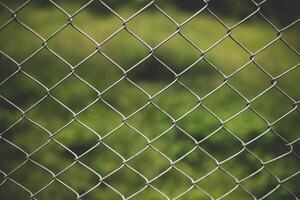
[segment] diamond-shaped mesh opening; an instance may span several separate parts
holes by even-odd
[[[242,182],[241,185],[249,192],[255,197],[259,199],[260,198],[262,198],[270,192],[275,188],[277,187],[278,183],[274,176],[271,175],[267,170],[263,169]],[[263,180],[265,180],[267,181],[265,184]]]
[[[298,183],[299,185],[299,180],[300,174],[299,173],[292,176],[284,181],[283,186],[287,188],[288,190],[289,189],[289,191],[289,193],[293,195],[296,200],[295,196],[296,197],[298,196],[296,195],[300,196],[297,193],[297,188],[296,190]],[[291,188],[290,190],[289,188]]]
[[[101,143],[96,146],[92,148],[81,157],[80,160],[82,162],[88,166],[93,170],[98,173],[103,177],[116,170],[123,164],[121,157],[114,152],[107,146]]]
[[[97,99],[97,92],[82,81],[77,77],[73,75],[71,75],[51,91],[51,94],[66,106],[76,112],[80,111],[86,107],[95,100]],[[73,87],[75,88],[73,90],[69,89],[69,92],[68,90],[69,95],[68,96],[64,95],[65,93],[66,88],[69,88]],[[83,101],[82,96],[84,96],[84,100]]]
[[[1,98],[0,99],[0,118],[1,122],[0,127],[0,131],[1,133],[11,126],[12,125],[18,120],[19,120],[21,116],[21,112],[14,106],[12,104]],[[8,113],[10,114],[7,114]]]
[[[298,8],[299,10],[300,5],[298,1],[294,0],[288,0],[283,4],[281,4],[280,1],[273,1],[264,3],[262,7],[261,6],[262,13],[272,21],[276,26],[281,28],[286,26],[293,22],[300,17],[299,16],[297,12]],[[273,13],[279,12],[279,11],[286,14],[282,15],[277,15]]]
[[[279,90],[274,87],[273,87],[265,93],[252,103],[252,107],[267,120],[267,121],[272,122],[279,118],[290,111],[293,107],[292,101],[286,96],[279,91]]]
[[[182,31],[182,33],[186,36],[199,47],[203,50],[207,49],[219,40],[224,36],[226,35],[226,30],[224,26],[219,22],[206,10],[204,10],[194,17],[193,19],[183,26]],[[206,28],[209,26],[211,28]]]
[[[221,129],[202,142],[200,144],[201,148],[202,148],[209,153],[216,159],[219,161],[222,161],[239,153],[242,149],[243,148],[241,142],[233,135],[232,135],[227,131],[223,129]],[[223,151],[220,152],[215,152],[214,149],[218,148]],[[226,143],[222,142],[226,140]]]
[[[274,39],[276,38],[277,34],[277,33],[270,24],[266,22],[266,21],[261,15],[257,14],[255,14],[244,22],[238,28],[234,29],[232,35],[247,48],[253,52],[255,52],[260,49],[262,48]],[[254,32],[248,28],[251,27],[255,27],[257,26],[260,31],[256,31]],[[248,33],[251,32],[251,34]]]
[[[206,54],[207,57],[210,62],[216,66],[219,70],[228,75],[232,73],[244,65],[249,61],[249,56],[247,52],[242,48],[233,40],[232,39],[227,37],[226,39],[219,43]]]
[[[77,163],[66,169],[63,173],[58,176],[58,178],[70,187],[80,194],[82,194],[94,186],[99,182],[99,177],[83,165],[78,163]],[[87,183],[89,184],[84,184]]]
[[[272,126],[272,130],[273,130],[282,137],[286,139],[287,141],[291,142],[297,140],[299,137],[297,133],[298,128],[299,130],[300,124],[296,123],[300,120],[300,114],[297,109],[283,118]],[[293,127],[297,128],[295,129],[291,128]]]
[[[176,26],[165,16],[153,5],[149,7],[143,12],[131,20],[130,20],[128,24],[128,28],[132,31],[138,36],[145,42],[149,45],[153,47],[157,45],[169,36],[176,30]],[[150,30],[152,34],[147,34]],[[160,24],[159,26],[157,25]]]
[[[73,65],[77,64],[88,56],[96,49],[96,45],[93,43],[86,37],[77,30],[70,25],[68,25],[63,29],[49,41],[47,46],[60,56],[63,60],[68,62]],[[80,52],[75,50],[77,49],[75,48],[80,48]]]
[[[39,127],[25,119],[23,119],[17,124],[6,132],[3,135],[4,138],[12,142],[23,150],[28,153],[31,153],[37,149],[42,145],[48,141],[48,137],[49,137],[48,133],[43,130]],[[26,140],[24,140],[25,137],[33,141],[31,144],[26,143]]]
[[[183,132],[179,129],[178,128],[174,128],[165,133],[154,142],[153,145],[155,147],[161,152],[171,159],[173,161],[177,160],[189,153],[190,151],[194,149],[196,145],[194,140],[187,134]]]
[[[237,188],[233,191],[224,197],[223,199],[228,200],[236,198],[241,198],[246,200],[250,200],[254,198],[246,191],[247,190],[240,188],[242,187],[239,187]]]
[[[221,165],[223,169],[224,169],[232,175],[239,180],[241,180],[253,174],[258,171],[261,167],[262,164],[261,163],[258,159],[246,150],[243,151],[237,155],[236,155]],[[239,169],[235,169],[238,165]]]
[[[167,115],[162,112],[156,107],[152,105],[149,105],[143,109],[139,112],[131,117],[128,121],[130,125],[131,125],[141,132],[149,139],[153,139],[161,134],[172,126],[172,121]]]
[[[24,152],[18,148],[15,148],[14,144],[13,144],[9,142],[3,140],[5,139],[1,139],[0,141],[1,147],[0,156],[3,161],[0,165],[0,170],[3,172],[7,173],[12,171],[24,162],[26,158],[26,156],[25,152]],[[7,157],[8,153],[11,156]]]
[[[16,9],[26,2],[25,0],[16,1],[4,0],[0,2],[2,2],[2,3],[12,9]]]
[[[241,1],[228,0],[210,1],[150,0],[132,1],[86,0],[78,2],[53,0],[49,1],[25,0],[12,1],[0,0],[0,199],[149,199],[270,199],[274,200],[299,199],[299,90],[297,85],[299,78],[299,5],[296,0],[278,1],[251,0]]]
[[[28,198],[30,197],[30,193],[23,188],[12,181],[8,179],[9,180],[6,180],[0,188],[1,198],[6,199],[14,198],[15,199],[24,198]]]
[[[68,123],[72,118],[72,114],[64,107],[59,103],[52,98],[50,97],[46,97],[38,104],[32,109],[28,112],[27,116],[31,119],[39,124],[43,127],[52,132],[58,130]]]
[[[120,19],[113,15],[113,13],[106,8],[100,1],[94,1],[90,3],[89,3],[87,7],[86,7],[77,15],[73,18],[72,23],[78,27],[92,38],[98,42],[101,42],[108,38],[109,36],[118,30],[122,26],[122,22]]]
[[[56,180],[55,179],[52,183],[43,190],[39,192],[36,196],[36,198],[42,198],[40,199],[47,198],[50,196],[53,198],[58,199],[71,198],[69,199],[76,198],[76,194],[71,190],[63,184],[60,182]]]
[[[300,24],[299,22],[297,23],[296,24],[292,26],[288,29],[283,32],[283,34],[282,38],[290,44],[288,45],[290,45],[294,48],[299,52],[300,48],[300,44],[298,40],[297,42],[297,34],[298,36],[297,32],[298,32],[300,28]]]
[[[225,124],[226,128],[238,137],[244,141],[249,141],[260,135],[262,133],[267,130],[267,123],[255,113],[251,110],[247,109],[247,110],[243,112]],[[239,127],[236,125],[239,124]]]
[[[22,73],[17,73],[2,85],[0,87],[0,91],[3,96],[22,109],[27,109],[34,104],[45,95],[46,92],[44,88],[40,85],[27,76]],[[16,94],[15,92],[12,92],[16,90],[20,92]],[[8,90],[6,89],[7,87],[12,89],[13,90]]]
[[[135,154],[139,152],[146,146],[147,142],[145,138],[135,131],[127,126],[123,125],[123,126],[119,128],[106,137],[103,141],[109,146],[116,151],[120,153],[122,157],[128,158],[135,155]],[[120,140],[121,137],[121,142]],[[130,147],[132,148],[127,148]]]
[[[164,197],[163,194],[160,193],[156,190],[149,186],[141,192],[131,198],[131,199],[136,200],[143,198],[155,199],[159,200],[161,199],[165,199],[165,195]]]
[[[114,11],[121,17],[125,19],[128,19],[142,9],[145,8],[150,1],[149,0],[133,1],[134,2],[126,1],[122,2],[116,1],[103,0],[105,1],[101,1],[104,3]]]
[[[171,198],[174,198],[178,196],[188,189],[190,186],[191,188],[191,183],[189,179],[183,174],[174,168],[172,168],[165,173],[153,182],[152,185],[158,189],[160,191],[166,195]]]
[[[67,16],[58,9],[49,1],[31,1],[31,2],[17,13],[17,18],[21,20],[24,23],[35,31],[38,32],[39,35],[43,37],[48,37],[64,25],[67,21]],[[35,12],[38,7],[39,11],[40,12],[36,12],[36,16],[33,17],[30,13]],[[49,12],[44,12],[46,10]],[[43,23],[43,22],[47,22],[48,23]]]
[[[290,177],[291,176],[296,175],[294,174],[299,173],[297,167],[298,169],[299,164],[297,164],[298,160],[298,156],[292,153],[289,153],[289,154],[283,157],[273,161],[267,164],[266,167],[272,172],[273,176],[277,177],[278,179],[283,180]],[[280,170],[279,171],[280,166],[289,166],[289,170],[284,171]]]
[[[197,183],[198,186],[208,193],[208,194],[214,198],[220,198],[231,190],[236,186],[236,184],[233,178],[220,169],[217,169],[217,170],[211,173],[203,179],[202,179],[198,182]],[[222,181],[222,187],[216,187],[218,179]]]
[[[128,164],[148,179],[152,180],[158,177],[170,167],[170,163],[169,162],[162,154],[150,147],[147,148],[147,149],[140,154],[135,157],[134,159],[130,160]],[[153,165],[153,168],[148,167]],[[141,163],[143,164],[141,166],[140,162]]]
[[[192,14],[194,14],[200,10],[202,10],[205,6],[206,5],[204,1],[200,1],[186,0],[185,2],[179,1],[175,1],[171,4],[166,1],[162,0],[159,0],[155,1],[155,4],[165,12],[170,17],[178,23],[182,23],[187,20],[190,16]],[[178,12],[181,12],[180,16],[179,14],[178,16]],[[190,11],[188,12],[183,12],[185,11]],[[182,9],[184,10],[179,10]]]
[[[175,76],[173,72],[159,60],[153,56],[151,56],[134,68],[128,73],[128,77],[134,82],[137,84],[148,93],[148,94],[153,95],[157,93],[167,86],[174,80]]]
[[[222,119],[226,119],[229,118],[240,111],[241,110],[246,106],[246,101],[235,91],[228,86],[226,85],[225,85],[220,88],[219,88],[206,98],[204,99],[203,104],[219,117]],[[227,98],[232,100],[229,102],[226,101]]]
[[[272,199],[276,200],[283,199],[297,199],[295,195],[294,195],[289,191],[285,188],[281,187],[280,187],[266,197],[265,199]]]
[[[282,138],[276,135],[271,132],[267,132],[261,137],[253,142],[247,146],[251,151],[263,161],[268,161],[279,157],[285,154],[290,152],[290,148]],[[272,146],[276,146],[276,149],[272,148]]]
[[[179,118],[194,107],[196,106],[197,102],[197,100],[195,96],[188,90],[183,86],[180,84],[176,82],[166,89],[155,98],[154,102],[160,107],[168,113],[171,117],[175,118]],[[176,98],[173,98],[175,94]]]
[[[108,56],[122,68],[126,70],[130,68],[147,56],[147,55],[149,51],[141,42],[128,32],[125,30],[121,30],[121,31],[117,33],[114,37],[109,39],[102,47],[102,51]]]
[[[97,53],[81,64],[75,69],[75,73],[87,82],[93,87],[99,91],[103,91],[109,87],[115,82],[120,79],[123,75],[122,71],[112,63],[105,58],[104,56],[99,53]]]
[[[194,109],[187,115],[182,118],[177,122],[178,126],[198,141],[202,140],[205,137],[219,128],[220,124],[219,120],[205,108],[201,106],[198,106],[198,107]]]
[[[277,41],[259,53],[255,58],[258,64],[259,64],[268,72],[273,76],[277,76],[285,72],[289,69],[298,64],[300,60],[299,56],[281,41],[277,39]]]
[[[282,89],[292,98],[297,101],[299,101],[300,99],[300,94],[299,90],[295,89],[298,87],[295,87],[295,83],[290,80],[298,79],[296,78],[300,77],[300,68],[298,67],[296,68],[278,79],[278,86]]]
[[[43,84],[48,87],[52,86],[57,83],[65,77],[70,71],[70,67],[51,52],[45,49],[44,49],[40,51],[34,56],[22,65],[22,69],[28,74]],[[56,73],[57,71],[57,75],[55,77],[51,77],[50,78],[49,73]],[[47,71],[45,68],[44,63],[48,64]]]
[[[105,180],[106,183],[108,184],[120,193],[126,197],[128,197],[132,195],[142,189],[145,183],[145,181],[143,177],[142,177],[138,174],[128,167],[124,166],[126,167],[124,167],[113,174],[106,179]],[[129,185],[128,180],[132,180]]]
[[[0,54],[0,68],[1,72],[0,77],[0,82],[4,81],[6,79],[16,71],[17,71],[18,67],[17,67],[16,63],[15,63],[11,60],[9,59],[1,53]]]
[[[231,86],[233,87],[248,99],[252,99],[263,92],[265,90],[269,87],[271,86],[271,78],[264,72],[255,65],[255,64],[251,63],[244,68],[239,71],[233,76],[230,77],[228,81]]]
[[[224,77],[212,66],[209,63],[202,59],[194,65],[179,77],[179,81],[185,85],[190,89],[196,94],[201,97],[205,96],[206,95],[210,92],[211,92],[223,83]]]
[[[28,189],[33,192],[36,192],[51,181],[52,177],[52,176],[49,172],[42,168],[38,165],[37,164],[30,161],[27,161],[26,163],[19,168],[11,175],[13,179],[21,184]],[[32,181],[31,178],[35,178],[35,181]],[[32,177],[32,174],[34,174],[34,177]]]
[[[122,199],[120,195],[108,186],[103,183],[101,183],[101,184],[92,190],[87,193],[86,192],[84,196],[82,196],[82,199],[87,200],[92,200],[96,198],[104,199],[102,198],[105,197],[109,197],[109,199]]]
[[[77,119],[93,130],[98,134],[102,136],[106,134],[119,126],[122,122],[123,118],[110,107],[100,100],[94,103],[78,115]]]
[[[128,81],[123,79],[103,94],[103,99],[105,100],[112,106],[117,110],[123,114],[128,115],[132,113],[142,107],[147,101],[147,96],[137,87],[133,84]]]
[[[187,199],[198,199],[209,200],[210,198],[210,196],[203,191],[204,190],[197,188],[196,186],[194,187],[186,193],[179,197],[178,199],[182,200]]]
[[[251,0],[247,0],[242,3],[242,2],[231,0],[220,0],[217,2],[211,2],[209,3],[209,7],[213,13],[219,17],[223,23],[224,23],[229,26],[232,26],[238,23],[253,13],[257,8],[253,3]],[[230,18],[226,17],[226,16],[230,15]],[[220,6],[215,6],[218,4]]]
[[[94,146],[98,141],[98,136],[89,130],[87,129],[82,125],[75,121],[70,124],[62,130],[56,134],[53,138],[60,142],[61,143],[68,148],[77,155],[80,155],[84,153]],[[78,141],[81,141],[81,145],[78,145]]]
[[[79,2],[74,3],[68,2],[70,1],[65,1],[53,0],[53,2],[54,2],[66,12],[70,14],[74,13],[75,12],[81,8],[82,7],[89,2],[88,0],[84,0]]]
[[[74,162],[75,156],[75,155],[70,152],[58,143],[52,140],[46,144],[38,151],[32,156],[32,159],[48,169],[49,170],[56,174],[57,174],[65,169]]]
[[[195,180],[196,180],[205,176],[215,169],[216,168],[216,164],[212,158],[206,153],[202,150],[198,148],[193,151],[187,155],[178,162],[177,162],[175,166],[180,170]]]
[[[168,40],[162,45],[158,47],[155,51],[155,55],[163,62],[173,70],[174,72],[179,73],[191,65],[195,62],[200,58],[200,52],[191,44],[188,41],[178,34],[177,34]],[[178,48],[179,45],[182,48]]]
[[[1,50],[16,60],[20,62],[22,61],[37,50],[41,45],[42,41],[37,37],[29,30],[15,21],[13,21],[7,25],[0,33],[0,37],[2,41],[0,45]],[[16,47],[18,47],[16,52],[15,46]],[[23,39],[25,36],[26,40]]]

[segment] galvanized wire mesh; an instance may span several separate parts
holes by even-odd
[[[27,195],[23,199],[39,199],[39,195],[57,181],[78,199],[83,199],[99,187],[104,185],[119,198],[124,199],[138,198],[143,199],[143,191],[150,189],[161,195],[162,199],[180,199],[193,190],[197,190],[208,199],[224,199],[239,190],[251,199],[263,199],[270,198],[278,190],[284,190],[291,199],[299,199],[299,190],[290,189],[285,183],[293,179],[299,179],[299,157],[296,146],[299,142],[299,135],[292,140],[273,129],[275,125],[294,113],[299,114],[299,100],[291,96],[277,84],[278,80],[288,74],[292,73],[299,68],[299,63],[286,69],[276,76],[270,73],[255,60],[257,56],[276,42],[280,41],[295,54],[299,57],[299,53],[295,47],[283,38],[285,32],[298,24],[300,19],[293,20],[290,24],[280,29],[260,10],[267,0],[258,2],[254,0],[250,1],[254,9],[249,14],[231,26],[223,22],[211,8],[212,1],[203,1],[203,6],[187,19],[179,23],[154,1],[150,1],[129,17],[125,19],[107,3],[103,1],[90,0],[79,9],[70,15],[59,3],[49,0],[50,4],[67,17],[67,21],[51,35],[46,38],[24,22],[17,14],[27,7],[30,7],[33,0],[27,0],[16,9],[12,9],[0,0],[1,7],[11,13],[11,17],[1,26],[0,31],[4,31],[11,23],[17,23],[40,40],[40,47],[20,61],[18,61],[3,50],[0,51],[2,56],[14,63],[18,67],[15,71],[3,79],[0,86],[6,88],[5,84],[19,74],[23,74],[28,79],[42,87],[45,95],[24,110],[3,94],[0,95],[1,99],[19,111],[19,117],[15,122],[7,126],[1,133],[0,141],[25,154],[23,162],[15,164],[13,169],[7,171],[0,169],[2,176],[0,187],[4,187],[8,184],[12,184],[17,188],[23,190]],[[73,19],[80,14],[93,2],[103,5],[107,10],[118,18],[122,23],[117,30],[99,43],[87,33],[73,23]],[[126,25],[130,22],[151,8],[160,13],[175,26],[174,32],[154,46],[150,45]],[[69,67],[69,72],[52,86],[48,87],[33,76],[23,70],[23,65],[39,54],[41,50],[46,50]],[[94,44],[94,51],[73,65],[48,45],[61,32],[69,26]],[[103,46],[123,31],[131,35],[138,42],[148,49],[148,54],[127,69],[102,50]],[[206,50],[201,49],[193,40],[183,33],[182,28],[202,12],[206,12],[225,28],[227,33],[217,40]],[[116,80],[101,92],[90,83],[76,73],[77,68],[81,66],[96,54],[101,54],[116,68],[122,72],[120,79]],[[162,65],[173,77],[169,83],[154,94],[151,94],[130,78],[128,74],[150,57]],[[232,33],[254,16],[259,16],[277,33],[276,37],[257,50],[252,51],[240,42]],[[194,48],[198,53],[198,59],[181,71],[176,71],[156,55],[156,50],[163,46],[176,35],[190,44],[190,48]],[[71,77],[77,79],[96,93],[92,102],[79,110],[74,110],[52,94],[53,91]],[[206,55],[212,51],[227,39],[238,45],[248,56],[249,60],[229,74],[224,73],[220,68],[207,59]],[[179,79],[191,71],[198,62],[205,62],[222,77],[223,81],[205,95],[200,96],[189,86]],[[33,110],[49,98],[57,103],[72,114],[72,118],[65,123],[61,128],[53,132],[49,130],[27,114]],[[112,103],[102,97],[123,81],[134,87],[147,98],[146,102],[135,110],[128,114],[123,113]],[[251,98],[247,97],[230,84],[230,80],[250,64],[254,64],[269,80],[269,86]],[[111,130],[101,134],[79,119],[80,115],[99,102],[103,104],[121,118],[121,122]],[[97,140],[96,144],[80,153],[74,152],[54,137],[75,122],[96,135]],[[7,138],[8,132],[24,120],[28,122],[46,134],[48,138],[33,151],[29,153]],[[181,115],[177,117],[154,100],[176,84],[196,99],[196,104]],[[170,120],[169,127],[152,139],[143,132],[130,123],[130,119],[142,112],[150,106]],[[216,129],[206,134],[206,138],[197,139],[179,124],[184,118],[200,108],[209,113],[218,121],[219,125]],[[222,92],[225,87],[241,98],[245,105],[237,111],[225,119],[202,102],[217,92]],[[123,156],[123,152],[117,151],[103,140],[114,134],[120,129],[125,127],[129,129],[138,137],[143,137],[145,141],[143,148],[138,150],[128,157]],[[268,119],[252,105],[261,97],[274,90],[289,100],[290,109],[273,120]],[[54,142],[58,146],[70,154],[75,159],[65,167],[55,172],[33,158],[38,152],[43,151],[50,142]],[[175,159],[168,155],[153,144],[162,138],[172,129],[178,129],[184,137],[192,141],[193,147]],[[204,149],[202,144],[221,130],[227,132],[232,139],[236,140],[240,148],[225,159],[221,160]],[[103,176],[88,165],[92,164],[80,160],[99,146],[103,146],[108,151],[121,159],[121,163],[112,171]],[[263,132],[246,141],[226,126],[230,123],[239,123],[234,121],[244,113],[249,111],[265,123],[265,128]],[[22,167],[29,162],[51,175],[47,185],[41,185],[40,190],[34,191],[13,178],[14,174],[23,169]],[[129,163],[150,150],[157,153],[168,162],[168,167],[159,173],[150,178]],[[259,140],[267,133],[272,134],[289,150],[269,160],[264,160],[248,147]],[[94,174],[99,179],[90,188],[79,192],[61,178],[73,165],[79,165],[90,173]],[[197,178],[181,170],[177,165],[184,159],[195,152],[201,152],[209,161],[214,163],[214,167]],[[245,152],[251,154],[255,160],[259,162],[260,167],[242,178],[238,178],[227,169],[222,166]],[[121,172],[125,168],[143,180],[142,187],[136,187],[130,195],[124,194],[106,180]],[[171,171],[185,178],[190,185],[176,196],[170,196],[154,183],[160,182],[162,177]],[[219,173],[229,177],[235,184],[227,191],[216,197],[198,184],[215,173]],[[242,184],[263,171],[274,178],[275,184],[271,189],[257,183],[265,192],[259,197]],[[267,164],[275,162],[284,162],[283,158],[291,155],[296,158],[295,171],[287,177],[279,177],[268,168]],[[215,187],[226,187],[221,183],[217,183]],[[144,166],[151,170],[151,166]],[[77,141],[79,146],[82,141]],[[177,110],[176,106],[171,110]],[[215,151],[227,151],[221,149]],[[183,184],[177,181],[177,185]]]

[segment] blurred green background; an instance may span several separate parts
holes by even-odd
[[[114,191],[113,187],[127,198],[146,186],[146,182],[138,173],[151,180],[151,184],[170,198],[175,198],[192,186],[190,178],[197,181],[193,188],[178,199],[210,199],[201,188],[214,198],[218,198],[237,187],[223,199],[254,199],[249,193],[259,199],[276,188],[267,198],[272,200],[295,199],[293,194],[300,198],[299,181],[299,146],[300,114],[293,101],[299,102],[300,94],[299,86],[300,74],[299,66],[286,73],[286,71],[299,64],[299,55],[279,39],[256,55],[253,63],[248,64],[250,55],[229,37],[204,54],[204,58],[178,77],[179,81],[192,91],[187,89],[177,82],[162,92],[157,93],[175,80],[175,73],[181,73],[201,57],[201,53],[179,34],[154,50],[153,54],[132,69],[134,65],[150,54],[150,50],[124,29],[102,45],[100,50],[124,70],[129,70],[127,76],[133,83],[123,78],[123,71],[99,52],[82,62],[96,50],[96,45],[70,25],[48,41],[47,46],[25,62],[22,62],[42,46],[43,41],[15,21],[0,29],[0,95],[0,129],[0,168],[1,172],[0,199],[28,199],[31,194],[3,175],[21,166],[8,176],[34,193],[38,192],[36,199],[76,199],[75,191],[80,195],[90,191],[80,199],[121,199],[120,195]],[[72,19],[72,23],[100,44],[122,26],[123,22],[98,1],[94,1]],[[32,1],[16,13],[18,19],[46,39],[68,22],[68,17],[49,1]],[[153,48],[176,31],[177,27],[153,5],[128,22],[126,27]],[[180,31],[204,52],[227,34],[227,29],[205,9],[182,27]],[[231,31],[231,35],[254,54],[279,35],[262,16],[256,14]],[[213,12],[228,26],[233,26],[258,8],[250,1],[210,0],[208,8]],[[262,3],[261,11],[280,30],[299,19],[299,1],[274,1]],[[202,1],[164,0],[155,3],[179,24],[205,5]],[[104,1],[125,20],[150,1],[125,0]],[[300,47],[299,22],[282,32],[281,38],[299,52]],[[66,1],[54,1],[71,15],[88,1]],[[132,199],[166,199],[163,195],[149,186]],[[0,5],[0,22],[1,26],[11,18],[12,14]],[[24,1],[1,0],[11,9],[17,9]],[[257,97],[246,111],[231,120],[225,121],[248,106],[246,101]],[[3,53],[20,63],[23,69],[4,82],[19,67]],[[24,111],[29,109],[24,118],[20,111],[7,102],[4,97]],[[152,102],[135,114],[130,115],[149,102],[149,97],[143,91],[154,97]],[[59,80],[64,80],[51,90],[48,96],[43,85],[51,89]],[[173,167],[161,176],[156,177],[170,167],[170,159],[176,161]],[[262,95],[258,95],[275,83],[271,77],[276,78],[276,84]],[[238,187],[233,177],[243,180]],[[195,95],[204,98],[200,105]],[[73,74],[68,63],[76,67]],[[102,176],[104,182],[89,191],[98,184]],[[129,118],[124,124],[122,115]],[[60,181],[53,179],[50,170]],[[122,159],[129,159],[125,166]],[[221,120],[227,122],[222,127]],[[72,111],[78,115],[73,118]],[[101,91],[101,100],[97,94]],[[247,144],[245,149],[241,141]],[[171,119],[176,120],[176,127]],[[279,185],[279,180],[286,180]],[[41,102],[31,108],[37,101]],[[149,146],[146,136],[151,142]],[[223,163],[218,166],[216,161]],[[196,147],[196,141],[201,143]],[[285,95],[276,88],[284,91]]]

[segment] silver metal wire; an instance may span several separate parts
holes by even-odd
[[[284,183],[296,177],[300,172],[300,167],[296,165],[297,171],[288,177],[281,179],[271,172],[266,165],[292,154],[299,160],[299,156],[295,150],[299,137],[295,141],[290,141],[280,134],[273,130],[273,126],[294,112],[299,112],[299,101],[288,95],[276,82],[279,78],[299,68],[299,63],[275,77],[269,73],[256,60],[256,56],[276,42],[281,41],[299,57],[299,52],[287,41],[282,36],[286,31],[300,22],[300,18],[283,28],[279,29],[271,21],[260,9],[268,1],[264,0],[258,3],[254,0],[250,1],[256,9],[241,20],[231,26],[226,25],[211,9],[211,1],[203,1],[204,6],[180,24],[168,14],[154,0],[149,2],[131,16],[126,19],[102,0],[98,1],[123,23],[116,31],[100,43],[95,40],[72,22],[73,18],[80,14],[92,3],[97,0],[90,0],[73,14],[69,13],[57,3],[51,0],[48,1],[69,19],[49,37],[45,38],[37,31],[26,24],[17,14],[23,9],[31,5],[32,0],[28,0],[15,10],[11,9],[4,3],[0,1],[0,5],[12,15],[0,28],[1,32],[11,23],[16,22],[41,40],[40,47],[19,63],[15,58],[9,56],[4,50],[0,51],[1,55],[5,57],[17,65],[19,68],[1,82],[0,87],[18,74],[22,74],[45,89],[45,95],[24,111],[5,96],[0,93],[0,98],[18,110],[21,114],[17,121],[6,128],[0,135],[0,140],[23,152],[26,156],[23,162],[17,165],[10,171],[4,171],[0,168],[0,172],[4,178],[1,180],[0,187],[11,182],[29,194],[23,199],[39,199],[38,195],[49,187],[56,181],[68,189],[70,193],[74,193],[77,199],[83,199],[100,185],[105,185],[118,196],[122,199],[130,199],[137,196],[147,189],[151,189],[166,199],[177,199],[182,198],[193,189],[197,189],[209,199],[216,199],[207,191],[197,184],[215,172],[220,171],[230,177],[237,184],[217,199],[223,199],[238,190],[248,194],[251,199],[265,199],[281,187],[295,199],[299,199],[299,192],[290,190]],[[174,25],[176,29],[172,34],[154,46],[150,45],[129,28],[127,24],[151,7],[152,6]],[[72,64],[48,46],[48,43],[67,27],[71,27],[94,44],[95,50],[76,65]],[[149,54],[134,65],[126,70],[103,51],[102,47],[119,34],[124,30],[149,50]],[[69,73],[52,86],[48,87],[23,70],[22,66],[43,50],[47,50],[70,68]],[[170,83],[152,96],[126,75],[151,56],[165,67],[175,77]],[[180,30],[201,12],[207,12],[227,30],[226,34],[207,49],[203,50]],[[113,65],[122,71],[123,76],[101,92],[82,77],[76,73],[76,69],[87,61],[94,55],[99,53],[102,55]],[[254,15],[258,15],[264,19],[277,34],[277,37],[255,52],[251,51],[238,40],[232,33]],[[175,36],[179,36],[190,44],[200,55],[197,60],[181,72],[176,72],[156,55],[156,50],[164,45]],[[209,61],[205,56],[226,39],[229,39],[238,45],[248,54],[249,60],[245,65],[241,66],[229,75],[224,74],[220,69]],[[89,105],[79,111],[74,111],[53,95],[52,91],[63,83],[72,75],[94,91],[97,95]],[[179,79],[193,68],[192,67],[203,60],[223,77],[224,81],[213,90],[204,96],[200,97],[188,86]],[[121,81],[126,81],[136,88],[148,98],[147,102],[127,116],[102,97]],[[72,119],[55,132],[50,131],[28,116],[29,112],[41,104],[46,98],[51,98],[72,114]],[[271,81],[270,86],[252,99],[248,99],[228,81],[249,64],[253,64],[265,74]],[[183,115],[179,117],[173,116],[155,102],[155,98],[177,83],[197,99],[197,104]],[[114,112],[122,118],[122,122],[112,130],[100,136],[98,132],[80,120],[78,116],[98,102],[104,103]],[[48,139],[32,153],[28,153],[16,144],[6,139],[5,134],[23,120],[27,121],[48,134]],[[98,138],[98,143],[80,155],[77,154],[53,137],[72,124],[72,122],[77,122],[90,131]],[[149,138],[141,131],[132,125],[129,120],[150,106],[153,107],[169,118],[171,122],[169,128],[154,138]],[[202,102],[215,93],[222,90],[226,86],[245,101],[245,106],[239,111],[225,120],[205,105]],[[217,119],[220,125],[217,130],[210,133],[204,138],[198,140],[180,126],[179,122],[198,108],[204,109]],[[273,121],[269,121],[252,106],[260,97],[274,89],[291,101],[293,106],[288,112]],[[147,141],[144,148],[134,153],[131,157],[127,158],[107,144],[103,140],[123,127],[127,127]],[[194,143],[194,147],[180,157],[175,160],[166,155],[152,144],[158,141],[172,128],[178,129]],[[202,144],[220,130],[224,130],[240,143],[242,149],[226,159],[221,161],[202,148]],[[246,143],[238,135],[227,128],[226,124],[230,123],[249,110],[266,123],[267,127],[264,132]],[[106,175],[102,176],[86,163],[79,160],[101,144],[120,158],[123,162],[115,170]],[[33,159],[34,155],[45,148],[49,142],[54,142],[57,146],[61,147],[74,156],[74,161],[57,173],[52,171],[42,164]],[[47,185],[43,186],[39,191],[32,191],[14,179],[12,175],[28,162],[32,162],[38,167],[50,173],[52,177]],[[251,144],[259,140],[269,131],[273,133],[290,150],[284,154],[265,162],[249,148]],[[150,179],[128,163],[150,149],[155,151],[169,162],[169,167]],[[177,167],[176,164],[189,155],[197,151],[202,152],[215,164],[215,168],[199,178],[195,179]],[[95,174],[99,179],[98,183],[86,191],[78,191],[60,178],[65,172],[75,164],[79,164],[90,172]],[[143,188],[136,188],[135,192],[127,197],[107,182],[109,178],[121,171],[124,168],[128,168],[145,182]],[[237,157],[244,152],[248,152],[260,162],[261,167],[240,180],[221,165]],[[170,197],[153,184],[172,169],[185,177],[190,183],[190,187],[175,197]],[[257,174],[263,170],[277,180],[276,186],[259,197],[244,187],[243,183]]]

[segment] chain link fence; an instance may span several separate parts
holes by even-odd
[[[1,199],[300,199],[299,182],[299,85],[299,17],[293,18],[280,28],[276,20],[271,19],[263,10],[273,1],[244,1],[248,11],[238,16],[224,16],[215,9],[218,1],[202,1],[190,11],[177,12],[155,1],[142,1],[140,8],[131,10],[115,7],[109,1],[93,0],[72,4],[51,0],[40,3],[51,7],[48,19],[42,14],[49,11],[43,5],[33,10],[34,0],[21,2],[1,1],[1,63],[0,96],[1,102],[0,171],[1,175],[0,192]],[[86,18],[80,26],[76,20],[80,17]],[[165,29],[169,30],[162,36],[157,33]],[[279,50],[271,50],[280,44]],[[107,26],[115,30],[106,31]],[[139,25],[133,24],[140,18]],[[34,24],[35,19],[42,22]],[[97,12],[106,14],[98,16]],[[58,23],[52,26],[53,21]]]

